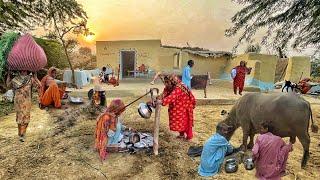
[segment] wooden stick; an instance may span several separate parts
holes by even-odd
[[[159,132],[160,116],[161,104],[157,103],[156,103],[155,114],[154,128],[153,147],[153,151],[155,155],[159,155],[158,154],[159,143],[158,145]]]

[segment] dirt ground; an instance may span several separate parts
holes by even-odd
[[[175,138],[176,134],[169,132],[167,110],[164,106],[161,110],[160,145],[160,154],[155,157],[152,153],[144,152],[134,154],[118,153],[109,155],[105,162],[100,161],[97,154],[93,149],[94,137],[95,119],[82,110],[85,105],[70,105],[68,110],[41,110],[34,105],[32,112],[31,122],[28,129],[26,142],[20,143],[18,139],[14,112],[0,118],[0,179],[202,179],[196,174],[200,158],[191,158],[187,156],[187,150],[192,145],[202,145],[215,131],[215,126],[221,119],[220,113],[223,109],[227,110],[231,109],[232,105],[211,105],[197,106],[195,112],[195,128],[196,136],[191,143]],[[311,138],[310,157],[306,170],[301,169],[300,164],[302,156],[302,146],[298,140],[294,145],[294,150],[289,156],[287,169],[288,175],[282,179],[315,179],[320,176],[320,149],[318,145],[320,141],[320,134],[310,133]],[[153,118],[146,120],[141,118],[136,111],[138,103],[127,109],[123,115],[125,125],[144,132],[153,132]],[[106,87],[111,91],[107,91],[108,101],[115,97],[121,97],[126,103],[132,101],[134,97],[145,91],[146,84],[137,85],[132,84],[121,88]],[[233,174],[223,172],[211,179],[255,179],[254,175],[255,171],[246,171],[241,163],[238,172]],[[231,143],[235,146],[241,145],[242,132],[239,128],[231,139]],[[316,124],[320,126],[318,115],[320,115],[320,104],[314,103],[312,107]],[[225,89],[215,90],[214,94],[218,91],[219,98],[229,98]],[[85,95],[88,88],[73,92],[78,95]],[[73,116],[74,117],[65,119],[59,117]],[[196,92],[197,97],[203,92]],[[237,98],[234,96],[229,94],[230,98]],[[141,102],[147,100],[142,98]]]

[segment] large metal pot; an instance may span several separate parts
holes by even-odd
[[[244,162],[244,166],[246,170],[250,170],[254,169],[254,165],[255,166],[252,158],[247,158]]]
[[[228,173],[235,173],[238,169],[238,165],[236,160],[237,159],[231,158],[227,160],[226,159],[225,168],[225,172]]]
[[[145,103],[140,103],[138,109],[138,111],[141,117],[147,119],[149,119],[151,116],[152,112],[152,108],[148,105]]]

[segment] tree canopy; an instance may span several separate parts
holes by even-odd
[[[245,6],[231,18],[233,24],[230,28],[226,30],[226,36],[233,36],[239,33],[242,33],[235,47],[236,49],[242,42],[250,42],[254,38],[257,31],[261,29],[266,31],[262,39],[262,44],[275,49],[285,49],[290,46],[291,48],[301,50],[311,46],[316,49],[320,49],[320,1],[318,0],[232,0]]]
[[[79,18],[82,24],[86,24],[87,17],[86,13],[83,9],[82,5],[75,0],[18,0],[0,0],[0,34],[8,30],[14,30],[18,31],[31,30],[36,27],[40,25],[45,27],[53,24],[55,18],[57,23],[63,21],[65,29],[67,24],[76,24]]]

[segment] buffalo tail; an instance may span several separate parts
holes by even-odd
[[[318,133],[318,129],[319,129],[317,125],[315,125],[313,120],[312,111],[310,106],[309,104],[309,108],[312,125],[311,123],[311,129],[313,133]]]

